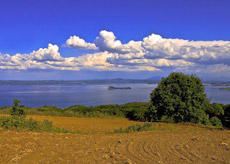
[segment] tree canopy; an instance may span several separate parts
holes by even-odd
[[[182,73],[178,72],[173,72],[168,77],[164,78],[158,83],[158,87],[152,91],[151,96],[151,103],[147,115],[149,121],[157,121],[180,122],[186,122],[203,123],[209,119],[207,114],[205,112],[205,106],[209,105],[209,101],[206,97],[205,90],[200,78],[195,75],[186,75]]]

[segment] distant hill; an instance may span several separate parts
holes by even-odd
[[[205,86],[230,86],[230,82],[225,82],[211,81],[207,81],[203,83]]]
[[[138,84],[156,84],[160,81],[162,77],[158,76],[156,76],[146,79],[124,79],[120,78],[112,79],[103,79],[85,80],[36,80],[32,81],[14,80],[0,80],[0,86],[7,85],[69,85],[80,84],[84,85],[91,84],[131,84],[135,83]],[[206,86],[230,86],[230,82],[225,82],[211,81],[207,81],[202,83]]]
[[[115,79],[104,79],[86,80],[42,80],[30,81],[12,80],[0,80],[0,85],[65,85],[82,84],[123,84],[136,83],[151,84],[155,84],[159,82],[158,80],[146,79],[124,79],[119,78]]]

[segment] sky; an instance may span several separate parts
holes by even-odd
[[[226,81],[230,81],[230,0],[224,0],[107,0],[6,0],[0,0],[0,80],[69,80],[92,79],[106,79],[119,78],[142,79],[160,76],[166,76],[170,73],[175,71],[190,74],[196,74],[204,80]]]

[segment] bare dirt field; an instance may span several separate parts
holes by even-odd
[[[74,134],[25,132],[7,131],[0,132],[0,164],[10,163],[29,164],[46,163],[67,164],[71,163],[88,164],[118,163],[127,164],[153,164],[157,163],[168,164],[186,163],[190,164],[211,163],[215,164],[222,163],[230,163],[230,130],[215,130],[204,128],[195,127],[190,125],[160,124],[161,129],[149,132],[142,132],[115,134],[107,134],[104,132],[109,132],[116,128],[125,127],[129,125],[138,123],[124,119],[118,119],[78,118],[70,118],[39,116],[31,116],[38,120],[47,119],[53,121],[54,125],[67,129],[69,124],[69,130],[76,130],[86,132],[96,132],[96,134]],[[62,123],[58,123],[62,119]]]
[[[131,121],[127,119],[121,118],[87,118],[67,117],[59,117],[45,116],[29,115],[28,118],[30,118],[34,119],[38,121],[48,120],[53,122],[53,125],[58,127],[63,128],[67,130],[92,133],[103,133],[107,132],[112,131],[115,129],[122,128],[127,128],[127,126],[136,124],[138,122],[134,121]],[[139,122],[139,124],[144,124],[140,122]]]

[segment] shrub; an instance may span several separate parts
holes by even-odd
[[[210,121],[212,125],[218,127],[219,128],[223,127],[222,126],[221,120],[214,116],[214,117],[211,118]]]
[[[25,116],[24,110],[22,109],[20,109],[19,104],[22,102],[20,100],[16,99],[14,99],[14,103],[11,110],[11,116]]]
[[[133,103],[130,103],[122,105],[120,106],[125,110],[123,110],[125,113],[126,118],[128,118],[132,120],[146,121],[146,116],[145,114],[148,110],[149,103],[137,102]]]
[[[53,123],[51,121],[47,120],[43,120],[43,124],[46,126],[52,127],[53,125]]]
[[[173,123],[174,121],[172,117],[169,117],[165,115],[163,116],[162,116],[160,121],[162,122]]]
[[[128,126],[128,128],[124,129],[121,128],[117,129],[114,130],[114,133],[126,133],[140,131],[147,131],[152,129],[152,124],[150,123],[144,123],[142,126],[138,124]]]
[[[145,114],[147,110],[140,108],[139,109],[135,109],[128,111],[127,110],[126,117],[132,120],[146,121],[145,120]]]
[[[0,127],[7,130],[21,130],[38,131],[56,132],[68,132],[65,130],[60,128],[54,127],[50,121],[46,120],[45,120],[42,122],[37,121],[30,118],[31,119],[26,119],[23,117],[4,117],[0,119]]]
[[[22,130],[20,129],[34,130],[38,130],[39,124],[38,122],[32,119],[28,119],[28,120],[22,117],[5,117],[7,118],[2,118],[1,120],[1,124],[0,126],[5,129]]]
[[[7,129],[16,129],[18,128],[23,124],[24,118],[20,117],[3,117],[2,119],[1,117],[0,125],[2,128]]]
[[[218,117],[222,117],[224,115],[224,111],[223,106],[222,104],[212,103],[214,104],[207,104],[206,109],[205,107],[205,111],[209,116],[210,117],[214,117],[214,116]]]
[[[205,113],[203,113],[201,119],[200,124],[207,125],[207,126],[211,126],[212,125],[209,119],[209,115]]]
[[[222,119],[222,121],[225,127],[230,128],[230,105],[225,105],[224,108],[224,114],[221,119]]]

